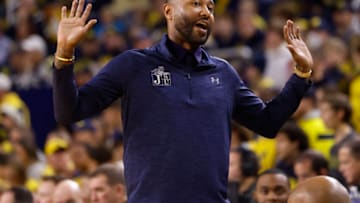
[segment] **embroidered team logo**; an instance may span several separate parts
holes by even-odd
[[[158,66],[158,68],[154,69],[151,71],[152,83],[153,86],[171,86],[171,76],[170,72],[165,72],[164,67],[165,66]]]

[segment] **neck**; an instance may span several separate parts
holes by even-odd
[[[169,32],[168,35],[169,39],[174,43],[180,46],[189,51],[195,51],[199,46],[200,45],[195,45],[191,43],[185,39],[181,37],[179,33],[178,34],[174,34],[171,32]]]
[[[243,179],[240,184],[238,192],[239,193],[241,194],[247,191],[256,180],[256,178],[254,177],[247,177]]]

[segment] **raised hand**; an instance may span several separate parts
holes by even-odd
[[[73,0],[71,8],[69,15],[67,15],[67,7],[63,5],[61,12],[61,19],[59,23],[57,37],[57,45],[56,56],[58,56],[54,58],[60,59],[58,58],[71,59],[73,56],[75,47],[97,21],[96,19],[92,19],[88,21],[87,20],[90,14],[92,5],[88,3],[84,11],[85,0]],[[58,60],[55,60],[55,65],[59,62]]]
[[[298,26],[294,27],[294,25],[293,21],[289,20],[286,23],[283,28],[283,34],[286,41],[288,45],[287,46],[292,55],[293,58],[296,63],[297,67],[298,70],[304,73],[309,73],[311,70],[313,66],[313,61],[312,56],[310,52],[305,43],[301,37],[300,33],[300,29]]]

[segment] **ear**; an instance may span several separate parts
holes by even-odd
[[[173,8],[169,3],[165,3],[163,6],[163,13],[167,21],[173,20],[172,19],[172,15],[173,11],[172,13]]]
[[[125,195],[125,188],[122,184],[118,184],[114,186],[114,188],[117,194]]]

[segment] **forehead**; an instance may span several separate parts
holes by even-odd
[[[278,186],[288,188],[288,179],[285,175],[281,174],[267,174],[260,176],[257,183],[257,187],[266,187],[271,188],[280,187]]]
[[[90,178],[90,186],[96,186],[103,185],[107,185],[107,177],[105,175],[101,174],[100,174],[98,175],[97,175],[93,177]]]

